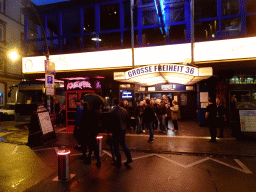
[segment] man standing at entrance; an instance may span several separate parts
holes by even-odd
[[[145,125],[149,132],[149,138],[148,142],[152,143],[154,139],[153,130],[153,123],[156,118],[155,112],[154,111],[150,104],[150,99],[146,99],[146,105],[143,115],[143,120]]]
[[[217,116],[216,114],[216,128],[217,126],[220,130],[220,132],[218,138],[223,138],[223,134],[225,123],[226,118],[225,115],[225,109],[223,105],[222,106],[219,98],[216,98]]]
[[[208,98],[208,104],[209,104],[206,109],[206,112],[205,117],[207,121],[208,126],[210,130],[211,139],[207,142],[216,142],[216,122],[217,108],[215,104],[213,104],[213,102],[212,98]]]
[[[126,156],[127,160],[124,164],[124,165],[128,166],[132,161],[131,155],[129,150],[125,142],[125,133],[127,128],[129,117],[127,112],[124,108],[119,106],[119,99],[115,98],[114,101],[115,109],[113,109],[110,113],[112,118],[111,119],[112,131],[114,151],[116,158],[115,166],[119,168],[121,165],[121,156],[119,148],[119,144],[120,144]]]
[[[81,148],[81,137],[80,122],[82,118],[83,108],[81,105],[81,101],[79,99],[75,99],[75,103],[77,107],[74,120],[75,125],[73,134],[75,139],[77,140],[78,144],[75,148],[75,149],[80,150]]]

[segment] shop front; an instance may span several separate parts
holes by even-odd
[[[91,72],[97,75],[105,76],[105,74],[111,72],[113,82],[105,83],[107,87],[109,83],[108,90],[103,92],[103,97],[114,96],[133,101],[138,97],[140,101],[146,96],[155,97],[159,97],[165,94],[177,99],[182,109],[191,108],[191,111],[182,113],[184,117],[189,116],[190,113],[197,114],[197,122],[201,125],[205,124],[205,113],[208,97],[221,97],[223,101],[228,109],[231,102],[231,95],[235,95],[237,100],[253,102],[256,94],[254,89],[255,81],[255,63],[256,37],[229,39],[212,41],[198,42],[194,42],[194,64],[186,62],[191,56],[191,44],[187,43],[158,46],[138,47],[134,47],[134,57],[133,59],[131,49],[122,49],[80,53],[54,55],[50,55],[50,60],[55,63],[56,69],[56,79],[62,79],[65,72],[66,77],[72,77],[74,73],[82,72],[86,77]],[[44,63],[45,57],[28,57],[22,59],[24,77],[37,74],[44,74],[45,70]],[[237,81],[238,77],[242,83],[234,85]],[[90,89],[87,88],[84,90],[93,92],[94,88]],[[238,69],[236,73],[230,74],[234,69]],[[245,68],[249,69],[249,73],[245,73]],[[82,93],[76,93],[79,98]],[[118,85],[113,87],[115,81]],[[134,66],[131,65],[134,58]],[[219,71],[222,71],[221,76]]]
[[[73,126],[74,124],[74,119],[77,106],[76,107],[75,100],[83,98],[83,96],[90,93],[94,93],[100,95],[102,94],[101,82],[103,78],[103,77],[96,78],[82,77],[79,78],[68,78],[64,79],[65,81],[65,88],[64,86],[65,91],[65,95],[66,115],[66,125],[69,126]]]
[[[125,90],[126,95],[130,94],[135,101],[141,100],[146,96],[150,98],[160,98],[164,95],[168,96],[174,100],[178,101],[180,106],[181,114],[182,119],[187,120],[196,120],[197,110],[197,101],[195,84],[200,81],[208,78],[212,76],[212,67],[205,67],[201,68],[187,65],[169,64],[160,64],[156,65],[150,65],[126,71],[127,72],[120,72],[114,73],[114,79],[123,83],[126,82],[128,87],[135,87],[129,91]],[[124,98],[123,93],[120,98],[122,99]],[[125,88],[125,83],[121,85]],[[132,86],[128,86],[132,84],[131,83],[136,85]],[[122,93],[125,91],[120,89]]]

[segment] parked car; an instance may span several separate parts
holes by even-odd
[[[15,116],[15,103],[7,103],[7,104],[3,106],[0,110],[0,114],[2,121],[5,121],[14,120]]]

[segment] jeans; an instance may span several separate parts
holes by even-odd
[[[153,132],[154,134],[153,129],[153,121],[149,122],[146,122],[145,125],[146,127],[149,131],[149,140],[151,140],[151,142],[154,138]]]
[[[165,120],[165,115],[158,115],[158,119],[159,123],[160,131],[166,131]]]
[[[143,128],[143,124],[142,117],[136,117],[136,132],[138,133],[142,133]]]
[[[117,164],[121,164],[121,156],[119,148],[119,144],[120,144],[124,152],[127,159],[127,160],[131,160],[132,159],[131,156],[130,152],[126,144],[125,139],[125,131],[122,131],[118,133],[113,133],[113,143],[114,151],[117,161],[116,159]]]

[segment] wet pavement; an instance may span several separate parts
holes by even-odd
[[[206,141],[209,139],[209,131],[207,127],[200,127],[194,122],[180,122],[179,132],[174,132],[170,130],[165,134],[155,131],[155,138],[153,143],[148,143],[148,133],[135,134],[133,129],[128,131],[126,139],[128,147],[130,148],[133,160],[130,167],[126,167],[123,165],[119,169],[112,165],[112,159],[109,147],[105,142],[107,134],[103,133],[102,152],[102,165],[99,169],[95,165],[96,161],[93,156],[91,165],[85,165],[79,157],[83,154],[73,148],[77,144],[70,130],[64,127],[55,128],[57,139],[32,148],[26,146],[28,135],[28,129],[27,125],[21,125],[14,122],[8,122],[3,125],[0,134],[2,141],[0,144],[1,159],[0,157],[0,191],[226,191],[256,191],[255,177],[256,169],[256,141],[239,141],[232,137],[230,128],[226,128],[224,132],[224,138],[217,140],[217,143],[210,143]],[[70,180],[66,182],[58,181],[58,159],[57,152],[59,148],[64,146],[71,150],[70,159]],[[126,160],[122,151],[123,163]]]

